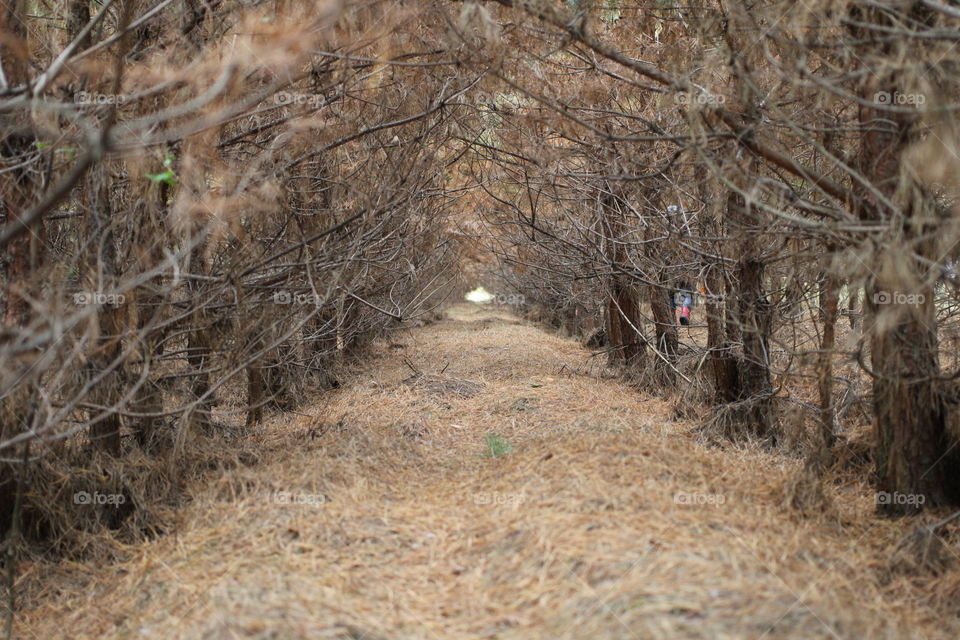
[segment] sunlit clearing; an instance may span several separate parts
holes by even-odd
[[[493,300],[494,296],[487,291],[481,286],[466,294],[465,299],[468,301],[476,303],[487,303]]]

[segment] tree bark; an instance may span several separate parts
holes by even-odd
[[[645,354],[645,346],[639,331],[641,323],[638,295],[636,289],[623,273],[614,273],[609,280],[609,297],[607,306],[608,334],[610,349],[610,360],[611,364],[637,365],[642,361]],[[602,204],[602,213],[605,233],[607,240],[607,254],[611,269],[616,272],[623,270],[626,266],[626,253],[623,241],[625,234],[625,225],[620,211],[612,197],[607,197]]]
[[[731,191],[727,198],[728,216],[739,223],[741,240],[735,278],[736,288],[736,323],[740,333],[742,345],[742,356],[738,365],[739,381],[739,401],[748,403],[743,414],[745,432],[758,437],[773,438],[772,425],[772,386],[769,367],[769,338],[771,311],[763,286],[765,263],[748,227],[757,223],[752,218],[741,194]]]
[[[154,416],[163,413],[163,395],[156,375],[151,371],[163,350],[163,337],[165,329],[162,316],[164,301],[162,276],[156,275],[137,288],[135,303],[137,307],[137,328],[139,340],[139,350],[140,376],[146,376],[141,386],[137,391],[132,403],[135,412],[155,415],[138,418],[134,430],[135,436],[141,447],[148,451],[156,451],[160,444],[158,437],[163,418]],[[140,227],[137,232],[137,244],[140,248],[140,269],[147,271],[163,260],[163,246],[166,236],[165,216],[167,212],[168,185],[162,182],[149,197],[147,205],[139,218]]]
[[[891,204],[892,208],[868,189],[860,187],[852,207],[860,219],[875,225],[879,222],[888,224],[891,233],[875,251],[865,292],[865,304],[868,311],[876,438],[876,471],[878,479],[878,510],[889,515],[905,515],[927,506],[960,503],[960,462],[949,446],[946,427],[947,407],[941,386],[934,288],[939,272],[910,257],[915,254],[935,265],[938,258],[935,243],[942,216],[929,192],[903,166],[905,149],[918,139],[917,114],[872,103],[878,90],[895,95],[901,87],[894,76],[871,77],[861,88],[860,124],[862,133],[858,169]],[[862,18],[884,26],[890,21],[880,9],[868,9]]]
[[[68,42],[72,42],[89,22],[91,17],[89,6],[89,0],[67,0],[66,15],[66,34]],[[89,32],[85,37],[80,40],[79,45],[76,51],[82,51],[90,46],[91,39],[91,35]]]
[[[210,372],[212,350],[212,335],[206,302],[198,299],[204,294],[199,280],[191,279],[187,282],[188,290],[193,298],[195,311],[190,318],[190,328],[188,336],[187,353],[188,364],[191,370],[191,392],[195,401],[199,403],[191,412],[191,427],[197,429],[210,428],[213,405],[213,398],[207,395],[211,387]],[[204,253],[205,242],[198,242],[191,253],[191,269],[203,275],[207,275],[205,266]]]
[[[648,300],[653,318],[656,342],[655,347],[665,359],[656,358],[656,368],[659,373],[664,376],[664,382],[671,382],[675,377],[674,371],[669,365],[675,362],[678,349],[678,338],[676,322],[668,300],[671,290],[669,286],[651,284],[646,287]]]
[[[4,165],[15,168],[0,173],[0,202],[4,228],[23,214],[35,200],[40,189],[28,170],[18,166],[34,148],[35,136],[29,119],[22,114],[0,115],[0,153],[5,159]],[[3,259],[3,293],[0,312],[4,329],[4,340],[16,340],[16,334],[31,320],[26,295],[34,286],[30,279],[32,268],[37,266],[44,243],[36,241],[43,230],[39,228],[35,233],[19,235],[6,244]],[[10,86],[29,84],[28,60],[17,45],[27,48],[24,2],[20,0],[9,0],[0,5],[0,52],[0,67]],[[28,376],[24,382],[0,399],[0,442],[25,432],[34,422],[38,386],[34,377]],[[0,460],[0,532],[7,535],[16,511],[15,496],[22,464]]]
[[[712,261],[706,256],[701,257],[701,266],[704,277],[705,294],[702,299],[707,326],[707,355],[708,370],[713,376],[713,403],[719,405],[728,404],[736,401],[739,396],[739,376],[731,342],[728,338],[726,308],[724,290],[728,279],[722,254],[719,260]],[[701,236],[708,238],[720,237],[721,204],[713,211],[708,210],[700,218]],[[708,180],[707,169],[702,164],[697,166],[696,173],[700,199],[705,205],[714,199]]]
[[[828,274],[821,288],[821,306],[823,314],[823,330],[818,358],[818,387],[820,403],[820,445],[825,456],[820,459],[826,460],[833,446],[835,438],[834,430],[833,387],[833,351],[835,343],[835,330],[838,312],[838,295],[839,283],[836,277]]]
[[[96,449],[114,456],[119,455],[121,447],[121,422],[119,414],[110,410],[121,398],[124,378],[124,365],[115,365],[122,353],[121,339],[124,332],[122,317],[122,305],[107,303],[98,306],[96,320],[98,328],[94,351],[89,359],[90,376],[96,376],[113,366],[113,370],[96,386],[93,396],[97,404],[106,408],[107,414],[102,416],[100,409],[90,411],[90,418],[97,421],[89,429],[90,439]],[[87,225],[87,237],[95,239],[92,244],[97,249],[90,252],[85,281],[86,294],[101,292],[113,292],[117,284],[118,267],[112,228],[112,209],[110,199],[109,183],[105,165],[99,165],[89,175]]]

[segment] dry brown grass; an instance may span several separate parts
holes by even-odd
[[[639,394],[620,381],[583,375],[590,352],[486,307],[454,307],[447,321],[396,334],[375,360],[297,416],[276,416],[257,437],[259,464],[234,468],[195,488],[174,533],[125,550],[129,560],[105,566],[31,565],[19,579],[25,605],[17,626],[21,638],[718,638],[948,638],[960,635],[958,573],[949,569],[936,574],[902,570],[890,563],[894,548],[918,522],[877,520],[870,487],[847,476],[819,487],[834,508],[828,516],[791,510],[786,490],[802,471],[802,462],[745,444],[721,449],[698,441],[691,422],[674,422],[670,402]],[[487,434],[497,433],[514,448],[507,456],[484,457]],[[950,530],[940,533],[949,554],[957,553]],[[411,365],[423,374],[411,382]]]

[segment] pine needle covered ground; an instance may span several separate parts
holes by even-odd
[[[183,509],[175,532],[126,550],[127,562],[103,566],[31,565],[18,580],[24,609],[18,616],[17,635],[23,638],[354,638],[946,638],[959,636],[957,572],[934,574],[900,569],[890,560],[894,547],[919,521],[877,519],[871,487],[853,480],[825,485],[821,512],[802,517],[788,506],[787,490],[801,474],[802,461],[755,447],[709,447],[698,439],[693,423],[675,422],[669,402],[641,394],[613,377],[584,348],[484,306],[454,307],[443,322],[396,333],[344,386],[291,414],[274,416],[256,436],[259,460],[189,489],[193,502]]]

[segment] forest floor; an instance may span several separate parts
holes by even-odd
[[[127,549],[127,560],[115,563],[34,565],[21,581],[29,587],[16,626],[17,638],[399,639],[524,638],[960,638],[956,571],[936,576],[899,571],[890,562],[891,549],[917,522],[876,518],[870,485],[852,478],[826,485],[822,512],[802,517],[787,506],[786,492],[803,468],[802,460],[755,446],[718,446],[702,441],[692,423],[677,419],[671,402],[641,393],[611,373],[576,342],[558,337],[489,306],[461,305],[433,325],[396,332],[341,388],[306,402],[295,414],[274,415],[253,438],[259,462],[210,476],[193,488],[174,532]]]

